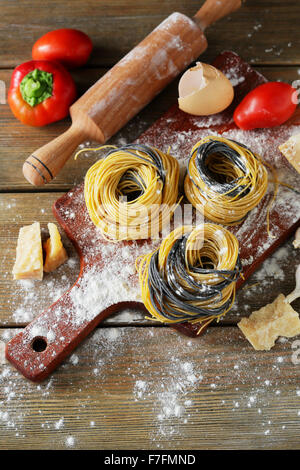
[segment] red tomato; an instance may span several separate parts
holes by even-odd
[[[92,43],[90,38],[84,33],[78,30],[72,29],[58,29],[47,33],[37,40],[32,49],[32,56],[34,60],[41,60],[58,61],[68,68],[80,67],[86,63],[92,51]]]
[[[237,126],[244,130],[248,130],[256,128],[265,128],[274,127],[280,125],[289,119],[295,111],[297,104],[295,104],[295,96],[293,96],[296,91],[292,86],[286,83],[278,82],[269,82],[259,86],[247,94],[235,110],[233,118]]]

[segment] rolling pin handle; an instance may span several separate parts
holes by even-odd
[[[209,26],[218,20],[226,16],[240,8],[241,4],[241,0],[207,0],[200,9],[194,16],[194,20],[200,27],[203,31]]]
[[[68,130],[58,137],[37,150],[33,154],[28,157],[23,166],[23,173],[28,182],[36,186],[41,186],[51,181],[59,172],[81,142],[86,138],[86,134],[76,126],[72,125]]]

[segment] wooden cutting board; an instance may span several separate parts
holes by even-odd
[[[150,240],[114,243],[104,241],[88,216],[84,200],[83,184],[76,187],[60,198],[54,205],[53,210],[58,222],[75,245],[81,260],[81,270],[75,285],[47,310],[43,313],[7,344],[6,357],[28,378],[34,381],[40,381],[47,377],[71,352],[104,318],[125,307],[143,308],[140,298],[138,280],[135,270],[135,261],[137,257],[152,250],[159,245],[159,241]],[[138,142],[155,146],[166,152],[169,148],[172,155],[178,159],[182,168],[186,167],[190,151],[194,144],[204,136],[219,133],[247,145],[276,169],[279,180],[292,186],[298,193],[283,186],[279,188],[278,195],[270,213],[271,237],[268,233],[266,217],[268,205],[273,194],[274,185],[270,181],[268,192],[259,205],[250,213],[242,224],[232,229],[239,241],[245,281],[250,275],[300,224],[299,176],[277,149],[279,144],[286,140],[292,133],[300,132],[300,127],[295,119],[287,124],[273,129],[242,131],[236,128],[232,120],[232,110],[245,94],[258,85],[267,81],[264,77],[254,70],[233,52],[223,52],[213,64],[223,71],[231,80],[235,88],[235,98],[231,108],[217,115],[206,117],[194,117],[181,112],[176,104],[138,139]],[[199,328],[186,323],[175,327],[180,331],[193,337]]]

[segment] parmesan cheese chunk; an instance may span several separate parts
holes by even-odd
[[[257,350],[270,350],[274,345],[276,340],[279,336],[288,337],[293,337],[300,334],[300,322],[298,314],[289,304],[285,302],[285,296],[281,293],[274,301],[274,302],[263,307],[259,310],[252,313],[249,318],[243,318],[238,324],[238,326],[252,345]]]
[[[18,280],[23,279],[31,279],[42,280],[43,276],[43,256],[41,238],[40,223],[36,222],[29,226],[25,226],[20,229],[19,234],[16,252],[16,260],[12,271],[14,278]]]
[[[286,142],[279,146],[279,149],[281,152],[294,167],[297,171],[299,174],[300,172],[300,134],[296,134],[298,135],[291,136]]]
[[[60,234],[55,224],[51,223],[48,223],[48,228],[50,236],[44,244],[44,249],[46,253],[44,268],[44,272],[52,272],[67,260],[68,258],[66,251],[62,243],[61,239]]]

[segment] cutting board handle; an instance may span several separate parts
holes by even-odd
[[[66,293],[47,310],[42,313],[25,328],[7,343],[5,353],[6,359],[12,363],[16,369],[20,371],[25,377],[34,382],[40,382],[47,378],[57,367],[100,322],[120,309],[127,307],[128,302],[119,303],[101,311],[101,306],[99,306],[99,314],[90,320],[86,320],[78,324],[72,317],[72,303],[70,299],[71,292],[76,286],[77,282],[71,290]]]
[[[194,16],[194,20],[200,27],[203,31],[212,24],[218,20],[226,16],[240,8],[241,4],[241,0],[207,0],[200,9]]]
[[[68,130],[56,138],[37,150],[31,155],[27,159],[24,163],[23,168],[23,173],[28,182],[36,186],[40,186],[45,184],[52,180],[59,172],[65,164],[79,144],[86,138],[85,132],[77,126],[72,125]]]

